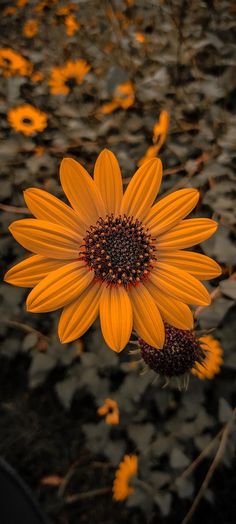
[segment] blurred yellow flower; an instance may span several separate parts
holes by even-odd
[[[105,421],[106,423],[111,425],[115,425],[119,424],[119,410],[118,405],[116,401],[109,398],[107,398],[102,406],[98,408],[97,413],[101,416],[105,416]]]
[[[134,491],[134,487],[130,486],[129,482],[133,477],[137,475],[138,467],[138,457],[135,455],[125,455],[123,460],[120,464],[118,469],[116,472],[115,479],[113,485],[113,499],[117,501],[122,501],[129,497]]]
[[[223,351],[219,342],[210,335],[207,335],[200,338],[199,341],[206,355],[204,361],[201,363],[195,363],[195,367],[192,369],[192,373],[201,379],[213,379],[215,375],[219,373],[221,366],[223,362]]]
[[[78,29],[80,29],[81,26],[79,22],[78,22],[73,14],[69,14],[65,19],[66,30],[66,34],[70,37],[74,35]]]
[[[24,24],[23,29],[23,35],[27,37],[28,38],[32,38],[37,34],[39,29],[39,25],[38,21],[34,20],[35,19],[30,19]]]
[[[21,55],[10,48],[0,48],[0,67],[5,77],[9,77],[17,75],[24,76],[30,76],[32,72],[32,64],[26,59]]]
[[[135,39],[137,42],[142,44],[145,43],[146,39],[145,40],[145,36],[144,34],[140,32],[136,32],[135,35]]]
[[[68,84],[69,81],[74,80],[77,85],[81,84],[84,78],[91,68],[91,67],[84,59],[79,59],[75,61],[68,61],[65,66],[59,67],[55,67],[52,69],[50,78],[48,84],[49,84],[51,93],[55,95],[63,94],[67,95],[70,91],[70,88]]]
[[[34,107],[30,105],[23,105],[8,111],[7,115],[10,125],[17,131],[21,132],[27,136],[30,136],[37,132],[42,132],[46,128],[47,124],[47,115]]]
[[[144,156],[139,160],[138,164],[139,166],[143,164],[147,159],[155,157],[158,153],[165,142],[166,140],[169,127],[169,113],[165,110],[161,111],[159,119],[153,128],[153,144],[155,145],[150,146],[146,151]]]
[[[127,109],[134,104],[135,98],[135,92],[133,84],[131,81],[128,81],[121,84],[120,84],[115,88],[112,101],[103,105],[100,109],[99,111],[104,114],[108,114],[112,112],[116,109],[118,108]]]

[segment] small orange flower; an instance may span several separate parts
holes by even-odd
[[[24,7],[28,4],[29,0],[17,0],[16,4],[18,8]]]
[[[116,352],[121,352],[129,341],[133,326],[139,337],[155,348],[163,348],[165,337],[164,321],[181,329],[193,329],[193,315],[187,304],[208,306],[211,301],[209,293],[200,281],[220,275],[222,270],[213,260],[201,254],[183,250],[210,237],[217,230],[217,222],[206,218],[184,219],[198,203],[199,193],[196,189],[188,188],[176,191],[153,204],[160,186],[162,177],[162,165],[160,159],[155,158],[147,161],[137,170],[123,195],[121,170],[113,152],[103,150],[96,161],[93,180],[81,164],[70,158],[63,159],[60,170],[62,187],[73,209],[45,191],[35,188],[26,190],[24,194],[27,205],[36,219],[25,219],[14,222],[10,227],[12,234],[23,246],[35,254],[8,271],[4,280],[15,285],[34,287],[27,299],[27,310],[35,313],[52,311],[64,307],[59,324],[59,336],[62,342],[70,342],[81,337],[100,314],[102,332],[108,346]]]
[[[13,109],[8,112],[8,120],[11,126],[17,131],[21,132],[27,136],[31,136],[37,132],[42,132],[46,128],[47,124],[47,115],[34,107],[26,104]]]
[[[117,471],[116,472],[115,479],[113,485],[113,499],[117,501],[122,501],[129,497],[134,491],[134,487],[130,486],[129,482],[132,478],[136,476],[138,471],[138,457],[135,455],[125,455],[122,462],[121,462]]]
[[[65,18],[66,32],[69,37],[73,36],[76,32],[81,26],[79,22],[78,22],[73,14],[70,14]]]
[[[43,73],[39,71],[35,71],[32,75],[31,77],[31,81],[34,83],[41,82],[44,78],[44,77]]]
[[[2,48],[0,51],[0,67],[3,72],[3,76],[8,77],[17,75],[26,76],[30,76],[32,71],[32,64],[26,59],[23,56],[9,48]]]
[[[10,16],[14,15],[17,11],[17,8],[14,6],[9,6],[5,8],[4,9],[2,13],[3,16]]]
[[[140,32],[136,32],[135,35],[135,40],[139,43],[144,44],[146,40],[144,34]]]
[[[205,358],[202,363],[195,363],[195,367],[192,369],[192,373],[201,379],[212,379],[215,375],[219,373],[223,361],[222,354],[223,356],[223,351],[219,342],[210,335],[207,335],[200,338],[199,341],[200,342],[205,354]]]
[[[98,415],[103,416],[105,416],[105,421],[106,423],[111,425],[115,425],[119,424],[119,410],[118,405],[116,401],[109,398],[107,398],[101,407],[99,407],[97,411]]]
[[[154,145],[149,147],[146,152],[144,156],[139,160],[138,165],[140,165],[148,159],[156,156],[165,142],[166,141],[169,125],[169,113],[166,111],[161,111],[159,121],[154,125],[153,130],[153,141]]]
[[[118,108],[127,109],[134,104],[135,98],[135,94],[134,87],[132,83],[133,82],[128,81],[119,85],[116,87],[114,92],[113,99],[110,103],[105,104],[100,108],[100,112],[104,114],[107,114],[112,112],[116,109]]]
[[[31,19],[24,24],[23,29],[23,34],[28,38],[32,38],[38,33],[39,25],[38,21]]]
[[[66,6],[58,7],[58,8],[56,12],[58,16],[66,16],[72,12],[72,11],[76,9],[76,4],[74,2],[70,2],[72,3],[68,3]]]
[[[67,85],[67,81],[74,80],[78,85],[82,83],[85,76],[89,71],[91,67],[84,59],[79,59],[75,61],[68,61],[65,66],[61,67],[56,67],[52,69],[51,76],[48,83],[50,87],[51,93],[55,95],[63,94],[67,95],[70,91],[70,87]]]

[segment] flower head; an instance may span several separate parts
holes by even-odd
[[[99,407],[97,411],[98,415],[103,416],[105,416],[105,421],[107,424],[114,425],[119,424],[119,410],[117,402],[113,399],[107,398],[102,406]]]
[[[195,206],[199,197],[198,191],[190,188],[178,190],[152,205],[161,184],[162,166],[160,159],[150,159],[138,169],[123,195],[121,172],[116,158],[112,152],[103,150],[96,161],[93,180],[85,169],[75,160],[67,158],[62,161],[60,172],[62,186],[72,208],[43,190],[32,188],[24,192],[26,204],[36,218],[17,221],[10,226],[10,230],[17,241],[34,254],[8,271],[4,279],[15,285],[34,287],[27,299],[27,310],[35,313],[52,311],[64,307],[59,324],[59,335],[62,342],[69,342],[81,337],[100,313],[102,332],[108,346],[119,353],[129,341],[133,326],[139,337],[155,348],[163,348],[165,333],[163,321],[180,329],[191,329],[193,325],[193,315],[187,304],[209,305],[211,300],[208,292],[199,280],[217,277],[221,272],[220,266],[204,255],[182,250],[210,237],[218,226],[212,219],[200,218],[183,220]]]
[[[4,77],[16,76],[14,75],[26,76],[30,76],[32,71],[32,64],[20,54],[9,48],[2,48],[0,51],[0,68],[2,69]]]
[[[223,362],[222,354],[223,356],[223,351],[218,341],[210,335],[207,335],[200,338],[199,341],[205,353],[205,357],[203,361],[196,363],[193,369],[192,368],[192,373],[201,379],[212,379],[216,374],[220,372],[221,366]]]
[[[38,33],[39,25],[38,21],[37,21],[33,19],[29,19],[31,20],[27,20],[23,27],[23,34],[28,38],[32,38]]]
[[[134,87],[131,81],[128,81],[121,84],[120,84],[115,88],[112,101],[103,105],[100,109],[100,113],[107,114],[113,112],[114,110],[118,108],[127,109],[134,104],[135,98],[135,94]]]
[[[153,128],[153,144],[155,145],[150,146],[145,153],[145,155],[139,160],[138,165],[142,165],[147,159],[155,157],[158,153],[165,142],[166,140],[169,127],[169,122],[170,118],[168,112],[163,110],[164,111],[161,111],[159,119],[156,123]]]
[[[68,61],[64,66],[60,67],[56,67],[52,69],[51,76],[48,83],[50,87],[51,93],[55,95],[63,94],[67,95],[70,91],[70,81],[74,81],[78,85],[82,83],[84,78],[89,71],[91,67],[85,60],[81,59],[74,61]]]
[[[15,130],[21,132],[27,136],[31,136],[37,132],[42,132],[46,128],[47,124],[47,115],[43,112],[30,105],[26,104],[13,109],[9,111],[7,116],[10,124]]]
[[[72,14],[68,14],[65,19],[66,31],[67,35],[70,37],[74,35],[77,30],[81,27],[79,22],[77,21],[75,16]]]
[[[118,501],[122,501],[129,497],[134,491],[134,487],[130,486],[129,482],[133,477],[137,475],[138,467],[138,457],[135,455],[125,455],[122,462],[121,462],[117,471],[113,485],[113,496],[114,500]]]

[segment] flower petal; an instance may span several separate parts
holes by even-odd
[[[123,197],[121,205],[121,214],[125,214],[128,216],[132,216],[141,219],[148,213],[153,202],[159,190],[162,178],[162,164],[160,159],[156,158],[153,158],[148,160],[136,171],[127,188]]]
[[[159,235],[172,228],[182,219],[188,215],[196,205],[199,199],[199,192],[195,189],[188,188],[173,192],[173,193],[163,198],[152,207],[144,221],[145,225],[149,228],[150,232],[153,236]]]
[[[215,278],[221,275],[222,271],[221,267],[213,260],[205,255],[193,252],[187,251],[176,251],[164,253],[160,251],[158,258],[160,261],[171,265],[181,269],[185,270],[193,275],[197,278],[201,280],[205,280]]]
[[[101,284],[93,280],[81,295],[71,303],[64,308],[59,321],[58,330],[59,337],[62,343],[68,343],[81,337],[89,328],[95,320],[98,315],[99,306],[99,302],[101,294]]]
[[[49,258],[70,259],[78,258],[80,246],[82,238],[69,229],[46,221],[35,219],[23,219],[14,222],[10,225],[9,229],[15,239],[26,249],[34,253],[42,255]]]
[[[132,331],[133,319],[132,306],[128,295],[125,289],[121,286],[117,287],[113,286],[108,286],[105,284],[103,288],[100,304],[100,315],[101,327],[104,338],[109,347],[115,351],[118,352],[122,351],[128,342]]]
[[[36,255],[28,257],[8,270],[4,277],[5,281],[13,285],[25,287],[33,287],[37,284],[51,272],[71,262],[71,260],[51,259],[39,255]]]
[[[140,337],[153,347],[162,348],[164,344],[165,334],[163,322],[155,301],[147,289],[143,284],[139,283],[137,287],[133,286],[129,288],[129,295],[132,303],[134,319],[134,327]]]
[[[190,309],[187,305],[182,302],[171,297],[162,291],[148,279],[147,279],[144,284],[155,301],[160,311],[161,315],[166,322],[171,325],[179,329],[193,329],[193,315]]]
[[[94,273],[88,269],[89,268],[79,261],[73,261],[52,272],[35,286],[28,296],[26,304],[27,306],[27,310],[31,312],[46,312],[53,311],[62,307],[72,301],[82,293],[88,286],[94,277]]]
[[[204,218],[198,218],[194,219],[188,219],[181,222],[170,230],[159,237],[156,243],[157,249],[168,250],[175,250],[190,247],[205,240],[215,233],[218,226],[216,222],[210,219]]]
[[[60,174],[61,184],[64,191],[73,208],[77,211],[81,220],[88,226],[95,224],[98,218],[106,215],[105,207],[99,190],[93,180],[88,173],[82,166],[81,164],[70,158],[64,158],[60,167]]]
[[[165,293],[185,303],[207,306],[212,302],[209,294],[205,287],[193,276],[185,271],[172,266],[163,262],[158,262],[149,275],[150,281]]]
[[[35,217],[39,219],[45,220],[50,222],[54,222],[60,225],[68,228],[82,236],[84,235],[85,231],[84,225],[75,211],[63,202],[57,198],[46,191],[36,188],[31,188],[24,191],[24,197],[27,205],[30,210]]]
[[[94,175],[94,180],[99,189],[105,205],[107,213],[116,215],[119,214],[123,193],[122,178],[120,168],[117,160],[115,156],[112,152],[105,148],[99,155],[95,164]]]

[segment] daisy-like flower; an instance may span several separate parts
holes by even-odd
[[[117,471],[116,472],[115,479],[113,485],[113,499],[117,501],[122,501],[129,497],[134,491],[134,487],[129,484],[130,480],[137,475],[138,467],[138,459],[136,455],[125,455],[122,462],[121,462]]]
[[[16,131],[21,132],[27,136],[31,136],[37,132],[42,132],[47,126],[47,115],[43,112],[32,106],[28,104],[26,104],[13,109],[8,112],[7,117],[10,124]]]
[[[207,335],[200,338],[199,341],[205,353],[205,357],[203,361],[196,363],[193,369],[192,368],[192,373],[201,379],[210,379],[214,378],[214,376],[220,372],[221,366],[223,362],[223,351],[219,342],[210,335]]]
[[[8,77],[17,75],[24,76],[30,76],[32,72],[32,64],[26,59],[21,55],[10,48],[2,48],[0,51],[0,69],[2,69],[4,77]]]
[[[51,72],[51,76],[48,83],[49,84],[51,93],[55,95],[63,94],[67,95],[70,91],[70,82],[73,81],[78,85],[82,83],[84,78],[91,68],[91,67],[84,59],[79,59],[75,61],[68,61],[65,66],[53,68]]]
[[[32,38],[37,34],[39,29],[39,25],[38,21],[34,20],[35,19],[30,19],[24,24],[23,29],[23,35],[27,37],[28,38]]]
[[[119,408],[117,403],[114,399],[107,398],[105,401],[103,405],[98,408],[97,412],[99,416],[105,416],[105,421],[106,423],[111,425],[115,425],[119,424]]]
[[[16,240],[35,255],[10,269],[4,279],[15,285],[34,287],[27,299],[27,310],[35,313],[51,311],[64,307],[59,324],[59,336],[62,342],[69,342],[81,337],[100,313],[102,332],[108,346],[117,352],[121,351],[129,341],[133,326],[139,336],[154,348],[163,348],[165,336],[163,320],[180,329],[191,329],[193,325],[193,315],[187,304],[208,306],[211,300],[208,292],[200,281],[218,276],[222,269],[211,259],[203,255],[182,250],[210,237],[217,230],[217,223],[210,219],[198,218],[183,220],[198,202],[199,194],[197,190],[189,188],[176,191],[152,205],[160,186],[162,177],[162,164],[158,158],[149,160],[138,169],[123,195],[121,171],[113,152],[103,150],[96,161],[93,180],[85,169],[73,159],[66,157],[61,163],[60,174],[62,187],[73,209],[45,191],[38,189],[27,189],[24,194],[26,203],[36,219],[25,219],[12,223],[10,230]]]

